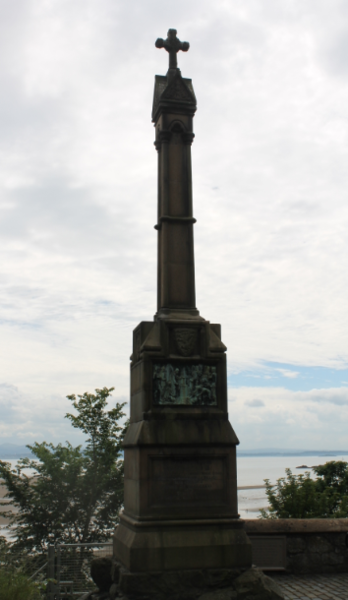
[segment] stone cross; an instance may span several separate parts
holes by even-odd
[[[186,52],[189,50],[189,42],[181,42],[176,36],[177,30],[173,29],[169,29],[167,35],[167,39],[163,40],[162,38],[158,38],[155,43],[156,48],[164,48],[169,54],[169,69],[177,69],[177,54],[179,50]]]

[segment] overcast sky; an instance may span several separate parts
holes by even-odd
[[[169,27],[177,29],[179,39],[190,42],[190,52],[178,54],[182,76],[192,78],[199,106],[194,122],[193,166],[197,305],[204,318],[222,324],[223,341],[228,348],[229,415],[243,448],[348,449],[348,2],[336,0],[186,0],[167,2],[160,0],[0,0],[0,100],[1,272],[0,443],[62,442],[83,440],[63,417],[70,407],[65,395],[114,386],[114,400],[128,401],[132,329],[142,320],[151,320],[156,310],[156,156],[151,111],[154,75],[167,73],[168,54],[153,45],[157,37],[165,37]]]

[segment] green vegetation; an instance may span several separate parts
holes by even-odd
[[[122,409],[124,405],[117,403],[114,409],[106,410],[107,400],[114,388],[95,389],[95,394],[86,393],[77,397],[73,395],[67,396],[78,414],[66,414],[73,427],[81,430],[88,436],[84,448],[80,446],[74,447],[68,443],[55,446],[50,443],[36,443],[29,447],[37,459],[26,458],[19,460],[15,469],[11,469],[10,464],[0,460],[0,476],[8,490],[4,504],[9,501],[15,510],[11,514],[10,526],[11,534],[15,539],[11,549],[15,551],[22,550],[33,553],[44,553],[48,544],[102,542],[108,540],[112,534],[118,519],[118,513],[123,501],[123,462],[121,458],[122,450],[121,446],[126,428],[121,426],[119,422],[124,415]],[[35,474],[28,476],[22,471],[28,468],[33,469]]]
[[[12,554],[9,543],[0,535],[0,596],[1,600],[41,600],[45,586],[41,583],[34,582],[30,580],[25,559],[19,559]]]
[[[30,581],[27,576],[23,573],[15,571],[0,569],[0,596],[1,600],[38,600],[42,598],[40,587],[37,583]]]
[[[348,517],[348,463],[341,461],[331,461],[319,466],[312,469],[318,478],[312,479],[309,472],[299,475],[294,475],[290,469],[286,469],[286,477],[278,479],[276,485],[272,486],[269,480],[265,479],[266,487],[266,493],[269,503],[269,509],[260,511],[262,518],[331,518]]]

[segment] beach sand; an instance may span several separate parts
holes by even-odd
[[[4,500],[7,490],[6,486],[0,484],[0,500]],[[3,516],[0,516],[0,526],[7,526],[9,522],[9,519]],[[8,506],[1,506],[1,511],[6,512],[12,510],[17,513],[17,510],[13,508],[9,503]]]

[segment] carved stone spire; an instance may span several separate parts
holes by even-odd
[[[176,57],[178,50],[187,51],[190,45],[186,42],[181,42],[176,36],[176,30],[169,29],[167,40],[157,39],[156,47],[163,47],[169,52],[169,70],[166,76],[156,76],[153,109],[153,119],[156,130],[155,146],[158,152],[158,221],[156,225],[158,232],[158,302],[156,318],[168,318],[201,319],[196,308],[193,229],[194,220],[192,202],[191,145],[194,138],[193,127],[193,119],[196,109],[196,101],[191,80],[183,78],[177,66]]]

